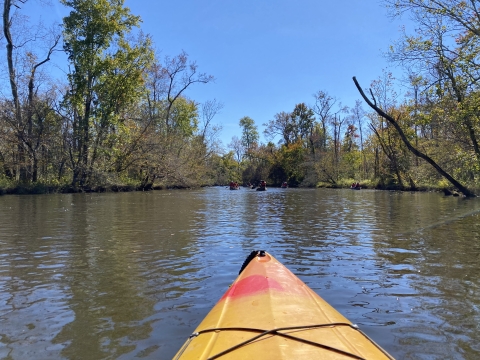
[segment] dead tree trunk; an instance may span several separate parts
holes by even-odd
[[[355,77],[352,78],[356,86],[362,97],[370,107],[378,113],[382,117],[395,127],[395,128],[402,140],[410,151],[415,155],[423,159],[433,166],[437,171],[440,174],[444,177],[463,194],[468,197],[474,197],[477,196],[461,184],[445,171],[432,159],[428,156],[417,150],[409,141],[401,128],[395,119],[386,113],[376,105],[376,101],[372,93],[373,102],[368,98],[367,98]]]

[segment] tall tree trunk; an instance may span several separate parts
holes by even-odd
[[[7,42],[6,48],[7,50],[7,59],[9,75],[9,79],[13,101],[15,108],[15,115],[16,119],[19,124],[21,123],[21,119],[20,106],[16,81],[16,76],[15,69],[13,63],[13,49],[14,47],[12,39],[10,30],[11,22],[10,18],[11,0],[4,0],[3,25],[3,29],[5,38]]]
[[[13,52],[14,46],[10,30],[11,24],[10,13],[12,2],[12,0],[4,0],[3,23],[3,31],[7,43],[6,47],[7,51],[7,60],[10,85],[14,107],[17,137],[18,142],[17,146],[18,154],[16,167],[17,167],[16,175],[18,180],[22,182],[26,180],[25,157],[25,153],[22,141],[22,137],[19,132],[22,127],[22,117],[17,85],[16,80],[16,74],[13,62]]]

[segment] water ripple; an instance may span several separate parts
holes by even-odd
[[[330,303],[395,356],[404,359],[438,358],[473,359],[480,355],[480,279],[480,247],[479,202],[431,194],[316,189],[271,189],[263,193],[250,190],[230,191],[222,187],[190,191],[168,191],[115,194],[77,194],[42,196],[0,197],[0,325],[0,358],[44,358],[147,359],[170,358],[234,280],[245,258],[252,249],[268,250]]]

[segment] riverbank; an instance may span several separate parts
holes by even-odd
[[[169,187],[161,185],[157,185],[147,188],[134,185],[108,185],[106,186],[102,185],[96,186],[74,187],[70,185],[57,185],[59,186],[40,184],[27,184],[23,185],[18,185],[14,186],[0,187],[0,195],[21,195],[44,194],[73,193],[93,193],[116,192],[148,191],[153,190],[176,189],[184,189],[187,187],[175,186]]]
[[[180,189],[188,189],[205,187],[211,185],[202,185],[190,187],[177,185],[172,185],[168,186],[159,184],[146,188],[139,185],[131,184],[123,184],[103,185],[79,187],[74,187],[70,185],[49,185],[37,183],[38,184],[19,184],[0,187],[0,195],[31,195],[69,193],[94,193],[117,192],[125,192]],[[436,192],[454,196],[464,196],[454,189],[441,186],[423,185],[412,187],[401,186],[394,184],[384,185],[386,184],[376,184],[369,181],[360,182],[361,189],[368,189],[392,191],[425,192]],[[329,188],[333,189],[350,188],[352,182],[339,182],[335,184],[329,183],[320,183],[307,188]],[[221,187],[226,185],[217,185]]]
[[[459,191],[452,187],[445,186],[445,184],[436,185],[426,184],[411,186],[401,186],[397,184],[390,184],[374,183],[370,181],[365,181],[363,182],[359,182],[361,189],[371,189],[378,190],[395,191],[418,192],[435,192],[442,193],[447,196],[465,196],[459,192]],[[334,184],[330,183],[319,183],[315,186],[318,188],[330,188],[335,189],[346,188],[350,188],[353,181],[345,181]],[[478,194],[479,189],[473,189]]]

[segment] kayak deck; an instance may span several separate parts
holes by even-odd
[[[394,359],[331,306],[272,256],[264,252],[258,252],[243,270],[239,276],[197,328],[177,354],[174,359],[247,359],[260,357],[264,359]]]

